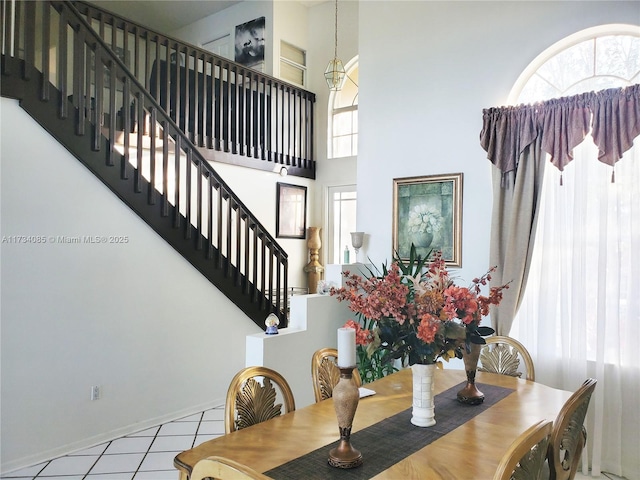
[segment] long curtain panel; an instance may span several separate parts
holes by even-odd
[[[537,381],[562,389],[574,390],[589,376],[598,380],[587,420],[588,442],[583,461],[583,472],[587,473],[589,460],[594,477],[604,470],[634,480],[640,479],[640,327],[640,155],[638,146],[631,149],[616,165],[615,184],[609,180],[610,168],[596,160],[598,149],[588,139],[575,152],[575,161],[563,173],[563,186],[558,182],[559,172],[549,168],[542,190],[541,210],[526,290],[511,333],[526,345],[535,360]]]
[[[494,166],[494,199],[491,240],[491,261],[499,267],[493,282],[513,281],[502,305],[492,311],[492,322],[498,333],[517,337],[530,349],[535,361],[538,380],[555,387],[574,391],[589,375],[599,380],[586,423],[590,438],[583,459],[584,472],[591,465],[594,477],[604,470],[633,479],[640,479],[640,350],[636,345],[640,315],[640,162],[636,148],[631,149],[634,140],[640,133],[640,85],[614,89],[517,107],[504,107],[485,110],[481,142]],[[513,331],[510,326],[518,314]]]
[[[497,335],[508,335],[514,318],[522,300],[525,289],[532,256],[537,218],[539,212],[540,194],[546,163],[544,159],[546,155],[542,150],[540,138],[525,147],[519,157],[520,168],[504,174],[497,168],[493,169],[493,186],[492,239],[490,246],[490,265],[499,267],[491,279],[497,286],[509,282],[509,288],[505,293],[499,308],[493,308],[491,315],[491,323]]]

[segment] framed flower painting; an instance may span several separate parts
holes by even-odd
[[[397,178],[393,180],[393,253],[403,260],[408,260],[412,243],[416,248],[416,252],[423,257],[434,251],[440,251],[447,265],[461,268],[461,241],[462,189],[463,173],[449,174],[417,177]]]

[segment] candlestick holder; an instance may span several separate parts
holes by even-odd
[[[362,465],[363,461],[361,453],[352,446],[350,442],[350,437],[353,421],[359,400],[359,392],[358,388],[352,379],[354,367],[339,367],[340,371],[340,380],[334,388],[332,397],[337,418],[340,435],[340,441],[338,446],[329,452],[328,464],[334,467],[345,469],[354,468]]]

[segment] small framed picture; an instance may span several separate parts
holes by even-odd
[[[246,66],[256,68],[263,64],[265,57],[265,17],[261,17],[237,26],[235,32],[235,61]]]
[[[462,187],[463,173],[450,174],[394,179],[393,198],[393,225],[392,229],[394,253],[404,260],[408,259],[412,243],[416,248],[416,252],[423,257],[440,250],[447,265],[461,268],[461,245]]]
[[[306,231],[306,215],[307,187],[277,182],[277,189],[276,220],[276,238],[293,238],[304,239]]]

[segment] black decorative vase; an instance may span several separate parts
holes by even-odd
[[[477,388],[475,380],[478,362],[482,345],[471,343],[470,346],[470,353],[463,349],[463,360],[465,367],[467,381],[466,386],[457,393],[457,397],[458,401],[464,404],[473,405],[481,404],[484,400],[484,394]]]

